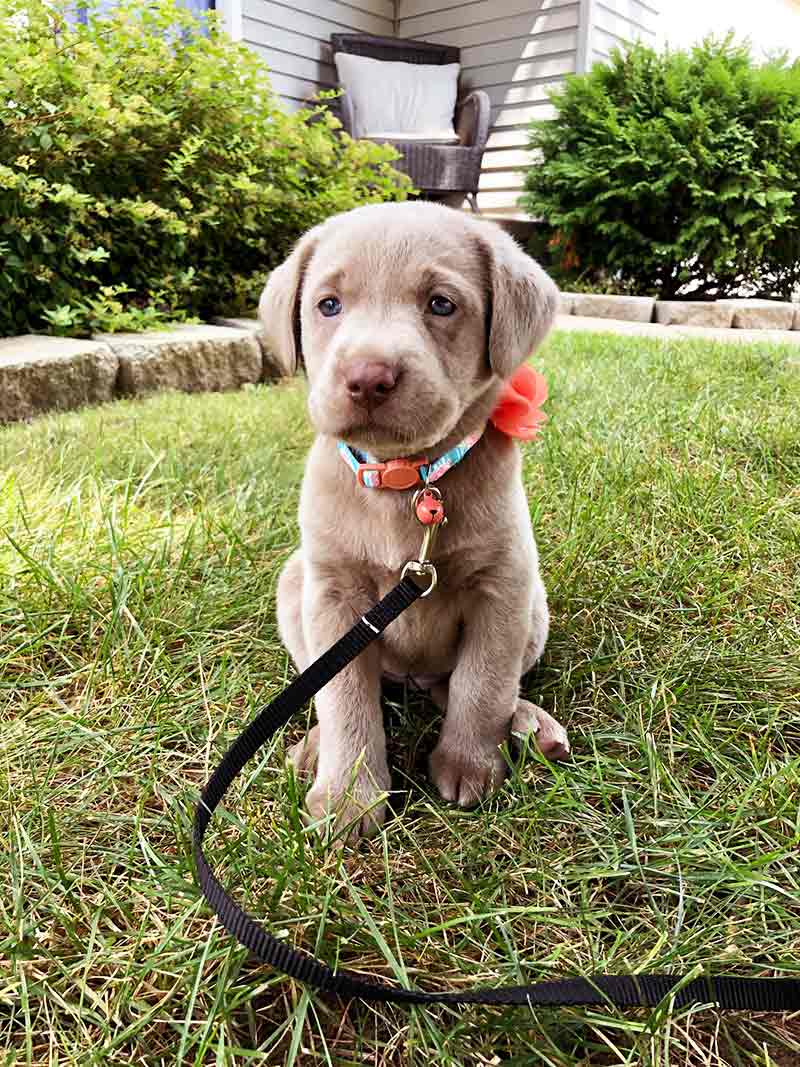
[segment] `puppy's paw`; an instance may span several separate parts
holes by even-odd
[[[319,725],[317,724],[310,729],[305,738],[290,748],[287,753],[287,760],[292,763],[298,776],[302,778],[310,778],[315,770],[319,751]]]
[[[318,831],[324,836],[337,834],[344,829],[348,828],[344,839],[350,844],[362,837],[371,837],[377,833],[385,820],[390,781],[388,766],[377,770],[361,765],[341,777],[331,779],[318,776],[306,797],[306,808]]]
[[[430,777],[444,800],[467,808],[475,806],[484,798],[497,790],[505,778],[507,767],[499,749],[456,751],[440,742],[430,756]]]
[[[555,761],[567,758],[570,752],[570,746],[566,731],[554,718],[541,708],[526,700],[519,699],[512,722],[511,730],[512,736],[524,741],[532,734],[539,751],[548,759]]]

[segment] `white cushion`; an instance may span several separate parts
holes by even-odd
[[[447,137],[450,143],[458,140],[453,127],[459,64],[427,65],[384,61],[339,52],[334,55],[339,81],[353,103],[355,137],[389,136],[385,131],[394,131],[391,136],[395,139],[410,139],[409,134],[419,135],[419,140]]]
[[[367,130],[363,136],[377,141],[388,140],[413,142],[418,141],[445,144],[460,144],[458,136],[451,132],[445,131],[435,131],[428,133],[414,133],[402,131],[375,131]]]

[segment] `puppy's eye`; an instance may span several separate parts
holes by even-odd
[[[342,309],[342,305],[338,298],[334,297],[328,297],[321,300],[317,306],[324,317],[332,317],[338,315]]]
[[[450,316],[456,311],[456,305],[447,298],[441,295],[434,295],[429,302],[430,309],[433,314],[439,316]]]

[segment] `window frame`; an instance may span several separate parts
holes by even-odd
[[[215,11],[219,13],[224,30],[234,41],[241,41],[243,37],[243,5],[242,0],[207,0],[207,10]],[[76,20],[79,24],[86,25],[88,20],[88,12],[86,6],[78,6],[76,10]]]

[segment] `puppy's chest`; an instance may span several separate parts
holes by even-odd
[[[442,584],[438,586],[431,595],[417,602],[412,609],[399,617],[383,634],[381,640],[381,656],[384,672],[400,676],[416,673],[436,675],[447,675],[454,669],[462,636],[467,606],[463,594]]]
[[[437,533],[429,557],[436,566],[438,580],[436,590],[402,615],[387,629],[381,640],[383,667],[388,674],[447,674],[454,669],[466,622],[481,606],[483,592],[495,586],[501,543],[496,521],[489,523],[484,509],[469,507],[464,497],[447,491],[444,498],[449,521]],[[426,528],[415,517],[412,494],[391,495],[373,489],[356,498],[362,506],[355,508],[353,499],[344,493],[337,508],[335,498],[328,498],[324,515],[320,509],[306,512],[312,527],[315,554],[323,553],[329,567],[338,567],[365,582],[372,596],[382,597],[398,583],[404,563],[419,558]]]
[[[432,547],[431,558],[437,570],[437,584],[432,594],[417,602],[413,609],[403,614],[384,634],[381,641],[383,666],[390,674],[420,673],[433,675],[448,674],[454,669],[466,619],[480,604],[480,587],[491,567],[491,559],[484,546],[473,540],[466,544],[458,524],[453,521],[440,531]],[[403,564],[419,556],[424,530],[420,523],[409,522],[410,530],[399,536],[388,529],[383,531],[385,556],[374,557],[375,541],[368,543],[363,564],[366,573],[372,580],[378,596],[383,596],[397,583]]]

